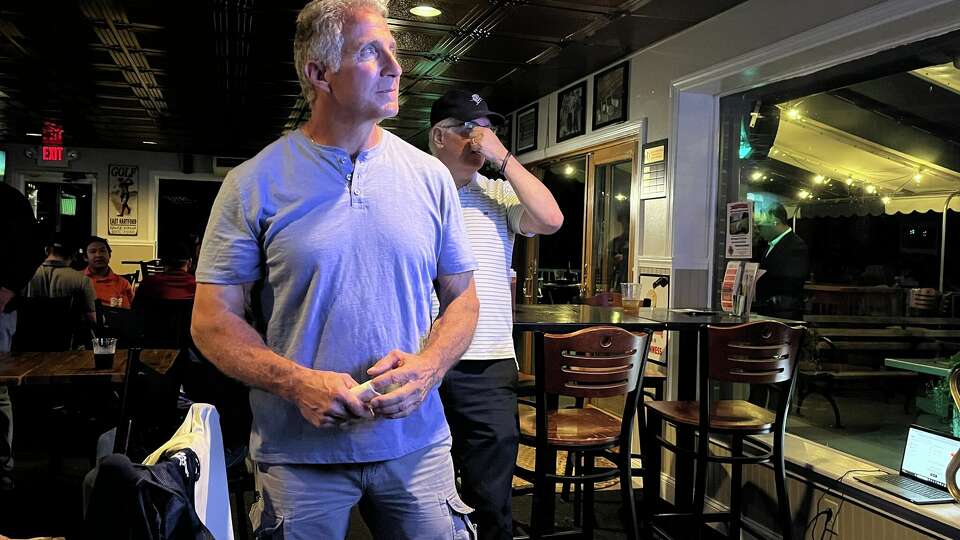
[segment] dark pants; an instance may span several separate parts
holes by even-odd
[[[516,394],[517,374],[516,361],[511,359],[485,361],[463,360],[447,373],[439,391],[453,438],[452,455],[455,467],[461,479],[461,495],[465,503],[476,510],[471,516],[476,525],[480,539],[512,539],[512,522],[511,501],[512,479],[518,448],[517,398]]]

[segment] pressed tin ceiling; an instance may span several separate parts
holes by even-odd
[[[44,120],[63,125],[65,145],[249,156],[308,116],[291,59],[294,21],[303,1],[271,0],[98,0],[50,2],[6,0],[0,8],[0,142],[40,143],[27,133],[40,133]],[[389,23],[397,41],[404,74],[401,83],[401,114],[383,122],[384,127],[422,147],[431,103],[448,88],[469,87],[486,94],[494,109],[506,111],[556,89],[611,62],[732,7],[743,0],[677,2],[673,0],[505,0],[486,2],[447,0],[428,2],[443,13],[431,19],[411,15],[412,0],[391,0]]]

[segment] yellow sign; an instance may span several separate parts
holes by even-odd
[[[658,162],[664,160],[665,150],[664,144],[659,146],[644,149],[644,157],[643,161],[645,164],[653,162]]]

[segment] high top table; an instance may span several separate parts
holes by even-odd
[[[676,366],[670,369],[671,378],[675,379],[676,390],[671,397],[678,400],[697,400],[698,346],[701,334],[705,333],[708,325],[721,326],[732,326],[758,320],[774,320],[793,326],[806,324],[804,322],[772,318],[758,315],[741,316],[705,309],[690,312],[681,310],[658,308],[641,308],[635,313],[625,312],[621,307],[603,307],[567,304],[553,305],[533,305],[525,304],[514,307],[514,331],[529,331],[535,334],[534,354],[542,354],[543,333],[567,333],[595,326],[614,326],[633,331],[676,331],[676,339],[670,341],[670,347],[676,347]],[[679,508],[689,508],[693,494],[693,461],[676,456],[676,503]],[[542,520],[554,515],[553,485],[534,492],[534,497],[542,511],[533,517]],[[549,530],[552,526],[552,517],[543,527],[535,523],[536,530]],[[685,436],[689,441],[677,441],[688,446],[692,445],[693,436]],[[550,467],[546,461],[543,466]]]

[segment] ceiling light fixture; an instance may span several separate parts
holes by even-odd
[[[882,204],[888,204],[892,201],[891,197],[887,196],[883,196],[880,200],[884,203]]]
[[[798,197],[801,199],[806,199],[810,197],[811,195],[809,191],[805,190],[800,190],[798,193]]]
[[[42,135],[41,133],[33,132],[28,132],[24,135],[31,137],[41,137]]]
[[[852,177],[848,177],[845,181],[846,185],[850,186],[851,185],[854,183],[854,179]]]
[[[877,191],[875,186],[873,185],[868,185],[865,187],[865,191],[869,194],[873,194]]]
[[[430,5],[426,4],[422,4],[414,7],[409,10],[412,14],[417,16],[429,18],[439,16],[442,12],[438,9]]]
[[[787,117],[792,120],[796,120],[800,118],[801,116],[800,110],[796,108],[792,108],[787,111]]]
[[[916,183],[920,183],[921,180],[923,176],[920,172],[917,172],[914,176],[913,174],[913,179]]]
[[[144,140],[143,139],[142,144],[151,145],[157,145],[158,143],[156,141]]]
[[[813,180],[815,184],[823,184],[826,178],[822,175],[817,175],[815,176],[814,176]]]
[[[758,171],[754,171],[751,175],[751,179],[757,181],[755,180],[760,180],[763,176],[762,172]]]

